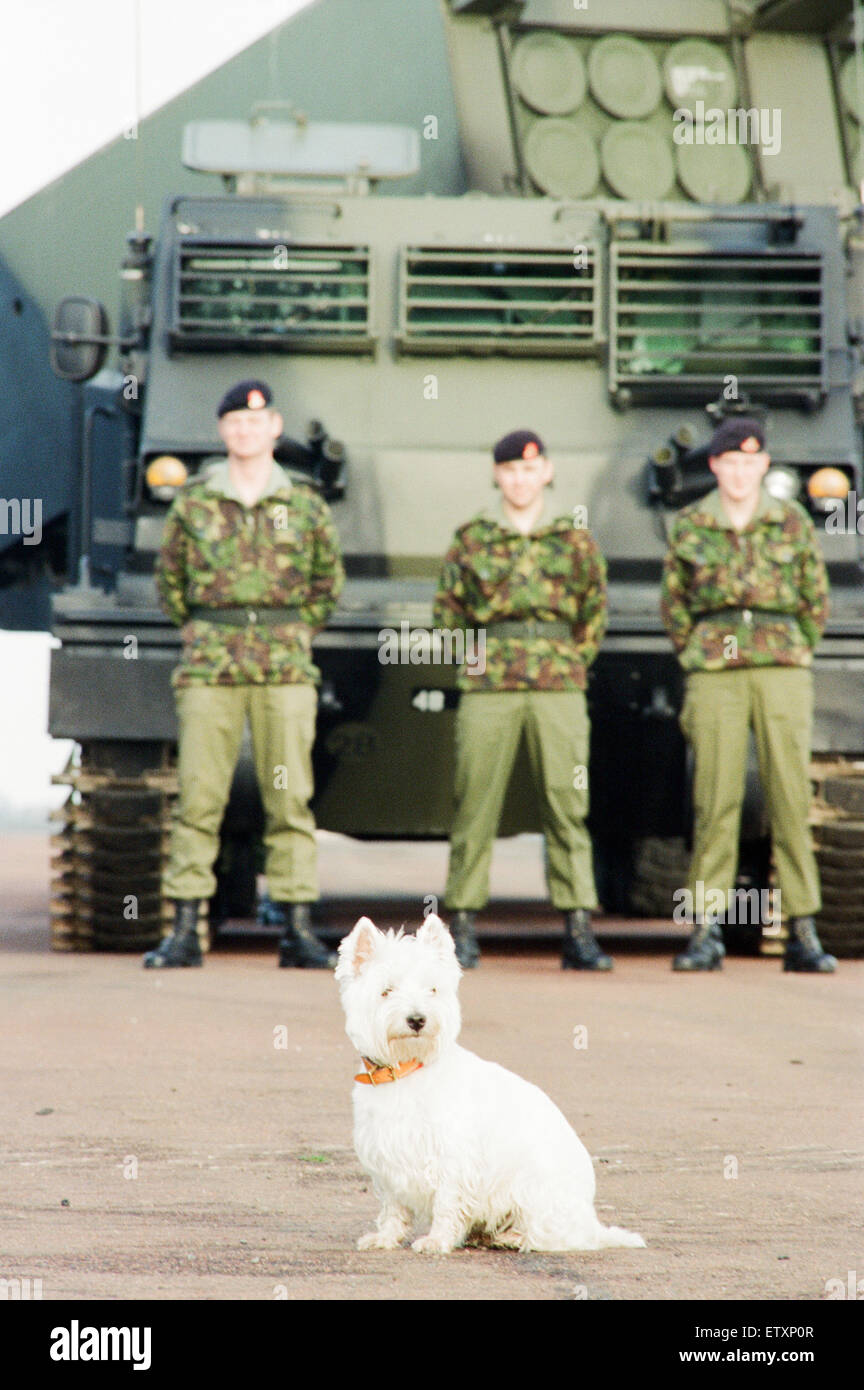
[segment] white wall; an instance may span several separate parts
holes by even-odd
[[[73,747],[70,741],[52,739],[47,735],[49,658],[52,638],[46,633],[15,633],[0,631],[0,831],[45,824],[50,810],[66,801],[68,788],[51,786],[51,776],[66,765]]]

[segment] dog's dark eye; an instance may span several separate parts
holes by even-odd
[[[437,988],[432,986],[430,991],[433,995],[437,993]]]
[[[392,991],[392,987],[386,987],[381,993],[381,997],[387,997]]]

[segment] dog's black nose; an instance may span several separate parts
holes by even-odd
[[[407,1018],[407,1022],[409,1026],[415,1033],[419,1033],[424,1026],[426,1021],[425,1016],[416,1014]]]

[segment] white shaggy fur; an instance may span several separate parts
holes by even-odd
[[[388,1066],[417,1057],[423,1068],[386,1084],[354,1086],[355,1148],[382,1204],[376,1229],[359,1240],[359,1249],[396,1249],[417,1222],[429,1232],[413,1242],[415,1252],[447,1253],[471,1240],[518,1250],[596,1250],[604,1247],[645,1245],[640,1235],[600,1224],[594,1210],[595,1176],[590,1156],[558,1108],[539,1088],[494,1063],[485,1061],[456,1044],[461,1020],[457,991],[461,973],[449,931],[440,919],[430,915],[415,936],[380,932],[368,918],[362,918],[340,945],[336,974],[346,1015],[346,1032],[363,1058]]]

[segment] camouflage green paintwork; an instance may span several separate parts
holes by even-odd
[[[663,571],[660,606],[663,621],[685,671],[713,671],[772,665],[808,667],[812,664],[813,650],[825,626],[828,612],[828,577],[812,521],[799,503],[774,500],[762,491],[754,518],[739,532],[734,529],[723,508],[717,489],[679,512],[672,523]],[[729,616],[716,616],[717,611],[729,608]],[[753,610],[768,610],[777,617]]]
[[[316,683],[320,675],[311,658],[311,636],[323,627],[341,591],[344,575],[337,537],[328,506],[313,489],[294,483],[275,462],[268,486],[254,506],[246,507],[231,484],[227,463],[221,463],[188,485],[174,502],[167,519],[157,570],[157,583],[163,606],[174,623],[182,625],[183,654],[173,677],[173,686]],[[297,607],[301,618],[296,622],[241,628],[188,617],[193,609],[238,607]]]
[[[434,606],[434,623],[441,627],[482,629],[491,624],[509,620],[565,621],[572,624],[573,638],[503,638],[487,636],[485,670],[461,668],[457,682],[461,690],[585,690],[588,668],[595,659],[607,625],[606,565],[588,529],[575,526],[571,516],[542,521],[534,531],[526,535],[513,529],[502,515],[486,511],[458,529],[444,562]]]

